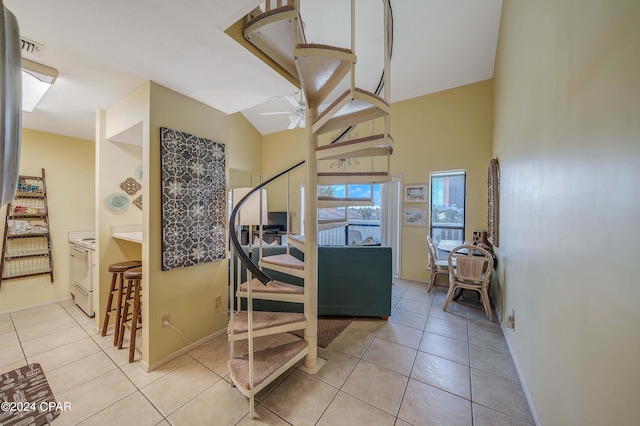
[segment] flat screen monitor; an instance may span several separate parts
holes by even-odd
[[[287,225],[287,212],[268,212],[268,229],[277,231],[282,232],[286,232],[288,228]]]

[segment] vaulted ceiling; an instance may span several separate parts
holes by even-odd
[[[263,116],[259,112],[288,111],[292,107],[283,97],[297,93],[296,87],[253,55],[223,31],[262,2],[254,0],[191,0],[186,2],[171,0],[4,0],[5,6],[15,14],[20,26],[21,36],[45,45],[42,55],[23,54],[25,58],[56,68],[60,72],[57,80],[33,113],[23,113],[23,127],[93,140],[96,110],[109,108],[145,81],[151,80],[229,114],[241,111],[263,135],[285,129],[289,123],[287,115]],[[394,102],[492,78],[501,12],[502,0],[390,0],[393,11],[393,53],[391,65],[391,98]],[[382,0],[357,0],[356,5],[356,44],[358,84],[368,90],[374,90],[381,73],[382,23]],[[308,42],[337,44],[348,48],[349,0],[301,1],[301,13]]]

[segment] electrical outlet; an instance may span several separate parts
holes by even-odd
[[[221,303],[221,295],[217,295],[215,298],[215,308],[216,310],[220,310],[222,306]]]
[[[165,325],[165,320],[168,323],[170,323],[170,314],[166,314],[161,317],[161,321],[162,327],[166,327],[168,325]]]
[[[516,328],[515,327],[515,310],[512,310],[512,313],[506,316],[506,327],[512,329]]]

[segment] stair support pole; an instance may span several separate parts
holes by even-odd
[[[305,120],[307,124],[305,128],[306,159],[305,170],[306,174],[305,197],[305,269],[304,292],[304,312],[306,323],[304,335],[308,345],[308,353],[305,358],[305,368],[314,369],[317,363],[317,327],[318,305],[318,266],[317,243],[317,177],[318,169],[316,157],[316,151],[318,136],[312,132],[312,124],[317,115],[317,106],[307,108]]]

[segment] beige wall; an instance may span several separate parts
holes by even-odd
[[[466,239],[471,239],[472,230],[486,229],[487,195],[487,167],[491,156],[493,108],[492,80],[480,82],[392,104],[391,133],[395,142],[394,154],[391,158],[392,172],[403,176],[403,184],[416,183],[429,183],[430,173],[445,170],[463,170],[467,171],[466,228]],[[403,278],[424,281],[428,281],[426,236],[429,228],[402,227],[402,255],[401,274]]]
[[[267,135],[263,139],[263,153],[262,162],[263,180],[266,180],[291,167],[297,163],[305,159],[304,129],[297,128],[293,130],[288,130]],[[301,184],[305,179],[305,170],[303,165],[291,172],[289,179],[284,176],[266,186],[267,191],[268,211],[286,211],[288,193],[291,211],[290,216],[291,227],[290,232],[295,233],[300,233],[300,204],[301,200],[300,193]]]
[[[495,120],[494,153],[500,162],[501,221],[500,225],[499,278],[504,289],[504,312],[516,311],[516,330],[505,329],[505,333],[540,425],[640,425],[640,311],[638,307],[640,267],[637,257],[640,166],[640,122],[637,115],[640,110],[640,3],[636,0],[565,2],[548,0],[532,2],[504,2],[495,75]]]
[[[129,130],[139,123],[148,123],[149,83],[145,83],[139,87],[130,95],[107,110],[97,112],[96,126],[95,173],[96,189],[95,206],[96,254],[97,258],[95,276],[100,284],[93,290],[99,292],[95,308],[96,314],[95,325],[101,328],[104,315],[104,311],[112,277],[108,270],[109,264],[130,260],[140,260],[142,256],[141,245],[128,241],[112,239],[112,226],[131,225],[142,225],[143,212],[132,204],[123,212],[114,212],[107,207],[106,200],[110,194],[123,192],[118,185],[129,177],[135,177],[135,170],[143,164],[143,187],[145,183],[145,172],[142,155],[142,142],[146,126],[138,126],[139,132]],[[144,188],[137,194],[144,194]],[[137,197],[130,197],[131,202]],[[120,141],[126,139],[128,143]]]
[[[144,146],[144,163],[149,176],[148,186],[145,186],[147,207],[144,212],[144,238],[143,261],[146,265],[145,272],[149,278],[147,298],[142,301],[148,308],[143,313],[147,319],[144,324],[148,331],[144,359],[150,366],[188,345],[175,330],[161,327],[161,316],[168,313],[174,326],[180,329],[189,341],[195,342],[227,328],[227,261],[223,260],[169,271],[161,271],[161,236],[160,127],[167,127],[225,144],[227,152],[227,167],[242,168],[259,167],[261,137],[245,119],[238,115],[230,116],[155,83],[151,83],[151,108],[149,142]],[[218,295],[222,296],[223,310],[215,308],[215,299]]]
[[[467,191],[466,236],[469,240],[474,229],[486,229],[487,166],[491,158],[493,91],[493,82],[489,80],[392,104],[391,133],[395,142],[395,149],[391,161],[391,171],[395,174],[402,174],[404,183],[428,183],[431,172],[447,170],[467,170]],[[263,170],[265,180],[305,158],[304,131],[299,129],[271,134],[264,137],[263,160]],[[402,227],[402,264],[401,274],[404,278],[424,281],[428,279],[426,267],[427,259],[426,236],[429,228]],[[291,183],[292,231],[299,232],[300,183],[304,180],[304,166],[291,173]],[[286,206],[286,178],[268,185],[268,210],[284,210]],[[368,124],[356,130],[358,137],[368,136],[371,132]],[[369,167],[369,160],[362,160],[361,167]],[[376,132],[380,131],[382,122],[376,122]],[[320,143],[328,143],[324,136]],[[326,169],[328,163],[321,165]]]
[[[54,267],[54,283],[51,284],[49,275],[31,277],[4,281],[0,290],[0,312],[19,309],[70,297],[68,231],[93,230],[94,210],[94,144],[90,141],[26,129],[23,128],[20,164],[20,174],[39,176],[43,167],[45,169]],[[4,233],[5,207],[0,212],[0,232]]]

